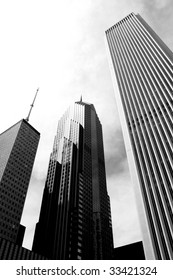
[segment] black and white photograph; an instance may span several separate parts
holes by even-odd
[[[134,260],[138,261],[173,260],[173,51],[173,0],[14,0],[0,1],[0,90],[1,94],[0,115],[0,260],[30,260],[47,262],[51,260],[92,261],[127,261]],[[156,268],[152,267],[148,273],[143,270],[143,274],[156,276]],[[17,275],[27,276],[27,270],[17,269]],[[109,275],[122,274],[112,266]]]

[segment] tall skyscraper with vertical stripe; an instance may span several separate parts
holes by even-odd
[[[142,18],[138,15],[132,13],[106,31],[106,36],[112,76],[115,87],[115,92],[124,138],[131,175],[136,195],[140,222],[143,235],[144,248],[147,259],[173,259],[173,54],[163,42]]]
[[[43,197],[39,221],[37,224],[33,244],[33,251],[40,253],[50,259],[111,259],[112,255],[113,243],[111,218],[109,197],[107,193],[103,144],[102,127],[93,105],[83,102],[82,99],[68,109],[59,121],[52,152],[50,158],[47,176]]]

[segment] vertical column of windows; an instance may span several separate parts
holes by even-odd
[[[58,122],[57,130],[57,134],[54,139],[53,150],[50,157],[48,170],[47,177],[47,187],[49,188],[49,192],[52,192],[53,190],[54,180],[56,168],[56,164],[58,156],[58,155],[62,154],[62,149],[61,142],[64,137],[66,127],[70,114],[70,109],[69,107],[62,117]],[[60,157],[61,159],[61,156]]]
[[[147,133],[147,135],[148,135],[148,134]]]
[[[137,28],[133,28],[135,27],[130,23],[129,23],[133,29],[133,32],[134,36],[139,43],[140,41],[140,46],[141,46],[138,50],[138,51],[141,55],[142,58],[143,56],[142,64],[144,60],[145,62],[144,66],[147,65],[148,80],[149,79],[150,80],[150,84],[153,84],[153,88],[151,88],[152,95],[156,97],[155,102],[157,103],[162,100],[162,102],[160,102],[160,106],[158,103],[158,108],[160,108],[161,112],[164,119],[167,115],[167,119],[169,115],[169,117],[168,122],[169,120],[168,126],[172,127],[171,117],[171,104],[172,102],[171,91],[167,86],[165,83],[165,77],[162,72],[163,68],[163,63],[157,63],[157,61],[153,60],[153,58],[147,48],[144,40],[141,40],[141,37],[137,31]],[[165,115],[165,109],[163,108],[167,108],[166,113]],[[173,79],[171,79],[171,84],[173,80]],[[136,46],[139,47],[138,43]],[[166,118],[165,121],[167,122]]]
[[[126,86],[125,91],[125,93],[128,92],[128,88],[126,82],[127,84],[128,79],[127,78],[128,78],[128,74],[129,73],[130,73],[130,71],[128,71],[128,72],[127,74],[127,72],[125,74],[121,73],[121,77],[122,76],[126,77],[126,79],[124,82],[123,80],[123,85],[125,85]],[[131,106],[133,106],[131,112],[133,113],[131,113],[133,117],[134,120],[135,118],[135,114],[136,116],[137,112],[135,112],[135,106],[134,108],[135,104],[131,102],[133,101],[131,99],[130,102]],[[117,57],[119,57],[123,62],[124,60],[122,59],[126,57],[126,56],[125,54],[122,58],[121,55],[121,51],[119,51],[118,55],[117,53]],[[147,195],[147,196],[150,202],[150,205],[152,205],[152,201],[149,193],[147,189],[148,194]],[[144,154],[145,156],[145,147],[144,147],[141,155]],[[117,45],[117,47],[120,47],[121,45],[120,41]],[[136,143],[137,137],[135,137],[135,131],[134,134],[134,138]],[[123,68],[125,73],[126,70],[125,69],[122,65],[121,63],[122,70]],[[119,38],[118,35],[119,34],[116,34],[116,38]],[[134,83],[130,83],[129,86],[130,89],[130,85]],[[129,95],[132,97],[133,97],[133,94]],[[145,160],[142,163],[144,164],[141,164],[144,165],[145,161]],[[145,142],[143,141],[142,143],[144,144]],[[145,178],[145,173],[143,174],[144,176]],[[144,166],[143,167],[143,171],[144,170]],[[118,28],[117,26],[116,31]],[[127,65],[128,67],[128,62]],[[114,38],[115,40],[115,37]],[[125,66],[125,63],[124,64]],[[138,149],[138,146],[137,147]]]
[[[154,127],[154,133],[156,130],[157,136],[160,139],[160,133],[159,135],[158,131],[161,130],[163,134],[162,140],[160,140],[160,141],[160,145],[162,145],[162,147],[161,151],[163,151],[165,155],[165,148],[163,146],[165,141],[163,141],[163,139],[167,138],[163,131],[162,126],[160,126],[160,122],[162,121],[162,117],[160,116],[159,115],[160,119],[158,124],[158,115],[156,118],[156,114],[153,114],[152,117],[152,121],[155,120]],[[149,108],[150,105],[153,104],[153,108],[156,103],[157,103],[157,99],[156,98],[153,102],[153,96],[149,97],[147,94],[146,103],[148,100],[148,107],[149,109],[147,110],[149,113],[153,111],[153,110],[151,107]],[[145,86],[147,90],[146,93],[150,92],[148,91],[151,90],[152,90],[151,85],[151,81],[149,77],[149,75],[145,81],[144,86]],[[170,166],[168,166],[169,178],[171,176],[172,172],[172,168],[169,162],[169,161],[165,160],[166,164]],[[150,113],[148,117],[151,127],[153,122],[151,122],[151,117]],[[171,154],[170,153],[167,155],[166,153],[166,158],[170,158],[169,159],[171,163],[171,157],[170,159]],[[143,75],[141,79],[145,77],[145,73],[143,69],[141,68],[141,73],[142,71]],[[167,144],[169,152],[171,150],[171,147]],[[142,67],[140,66],[144,63],[142,61],[141,63],[138,67]],[[139,70],[138,75],[140,75],[140,71]],[[163,127],[165,127],[165,124],[163,124]],[[164,172],[165,175],[168,172]],[[144,67],[146,68],[145,64]],[[143,96],[145,97],[146,94]],[[136,53],[138,53],[137,50]],[[149,101],[150,99],[150,103]],[[156,110],[155,108],[154,110]],[[157,130],[156,128],[157,126]],[[135,53],[134,54],[135,56]]]
[[[75,103],[74,107],[73,116],[73,120],[79,123],[84,127],[84,114],[85,106],[81,104],[77,103]]]
[[[127,72],[125,75],[127,76]],[[118,30],[118,27],[117,28]],[[115,39],[115,38],[114,37],[114,39]],[[122,42],[121,41],[121,43],[122,43]],[[134,111],[134,108],[133,109]],[[139,111],[139,108],[138,109]]]
[[[133,15],[132,20],[133,21],[135,21],[138,25],[138,26],[143,33],[146,39],[147,37],[148,39],[151,43],[152,47],[153,50],[151,50],[157,54],[157,57],[161,57],[162,58],[163,56],[165,63],[166,67],[171,70],[171,68],[173,65],[173,63],[167,55],[159,45],[157,42],[151,35],[145,26],[143,26],[143,25],[137,17],[138,16]]]

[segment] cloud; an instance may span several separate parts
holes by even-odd
[[[105,158],[106,166],[107,176],[111,176],[116,174],[120,174],[126,171],[127,169],[127,165],[126,167],[125,163],[127,160],[124,143],[122,134],[121,129],[117,129],[114,133],[109,133],[106,140]]]
[[[157,10],[159,10],[157,11],[162,10],[162,11],[168,8],[168,6],[173,2],[170,0],[145,0],[147,1],[143,0],[143,4],[144,8],[148,10],[150,14],[151,13],[156,12]]]
[[[170,48],[173,50],[173,37],[169,35],[172,33],[173,19],[172,15],[173,3],[171,0],[151,0],[153,1],[147,0],[149,1],[143,1],[143,8],[141,16],[145,19],[145,20],[151,27],[161,38],[168,46]]]

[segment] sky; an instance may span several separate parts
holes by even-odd
[[[116,247],[142,240],[139,224],[139,219],[135,204],[135,200],[126,155],[115,98],[115,93],[113,88],[105,44],[105,31],[120,20],[132,12],[140,14],[169,47],[173,51],[173,34],[172,30],[173,22],[173,0],[46,0],[8,0],[0,2],[0,75],[1,79],[0,86],[1,97],[0,110],[0,133],[23,118],[27,117],[29,110],[37,88],[40,88],[29,122],[42,134],[37,152],[21,223],[27,227],[24,243],[24,247],[31,248],[35,225],[38,220],[43,190],[45,182],[50,154],[52,149],[58,121],[69,105],[80,99],[81,93],[84,102],[93,103],[102,124],[104,141],[108,193],[110,197],[113,228],[114,246]]]

